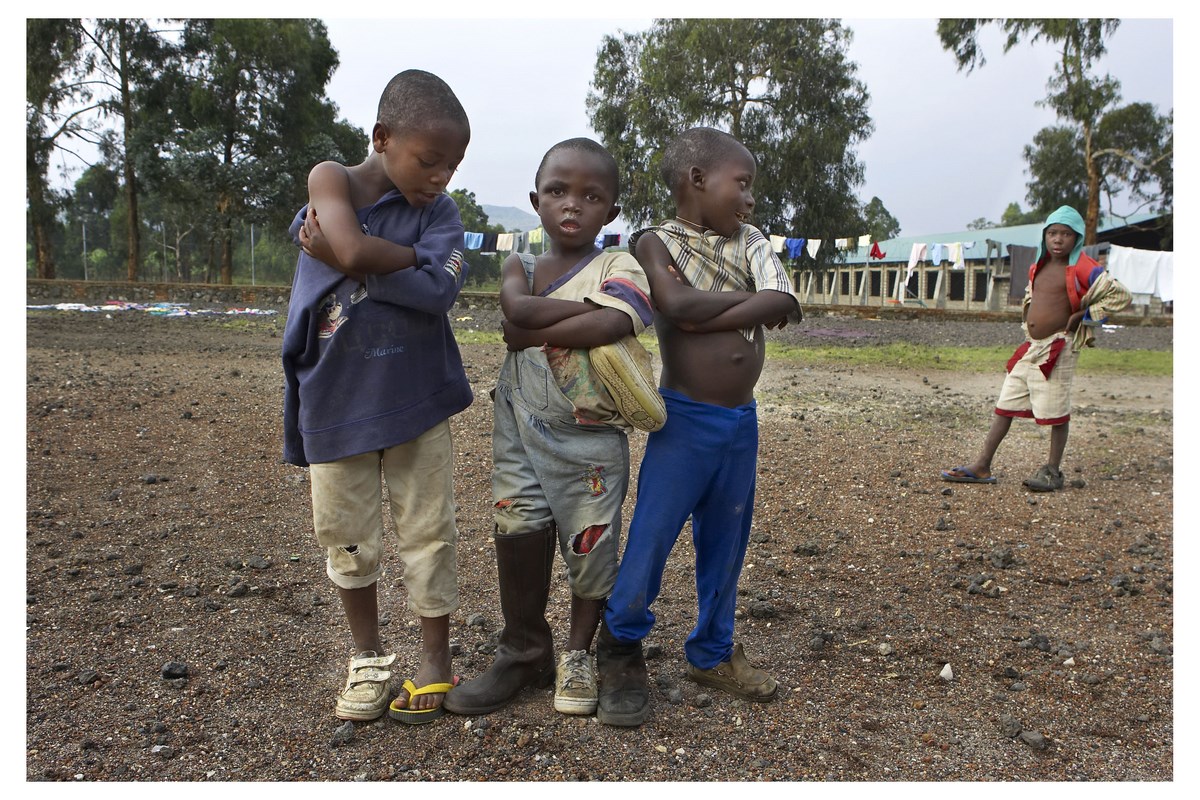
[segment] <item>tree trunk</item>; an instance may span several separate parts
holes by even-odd
[[[37,278],[42,279],[55,279],[56,273],[50,227],[54,217],[53,211],[46,199],[46,187],[42,175],[30,170],[27,176],[27,187],[30,222],[34,239],[34,250]]]
[[[229,212],[233,205],[232,199],[227,195],[223,194],[218,201],[218,207],[220,222],[221,255],[220,268],[220,283],[227,285],[232,285],[232,221]]]
[[[222,242],[221,265],[220,282],[225,285],[232,285],[232,236],[230,224],[227,220],[222,231]]]
[[[126,22],[122,20],[119,24],[118,45],[120,62],[121,100],[124,129],[123,139],[124,147],[124,174],[128,211],[128,223],[127,240],[128,246],[127,281],[137,282],[140,264],[140,226],[138,210],[138,196],[136,175],[133,156],[130,152],[131,135],[135,124],[128,76],[129,72],[128,50],[130,45],[127,36]]]
[[[1085,228],[1084,245],[1096,244],[1099,213],[1100,175],[1099,167],[1093,155],[1092,130],[1090,123],[1084,121],[1083,126],[1085,157],[1087,176],[1088,195],[1085,219]]]

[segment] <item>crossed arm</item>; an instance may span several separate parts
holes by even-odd
[[[584,301],[574,301],[531,295],[527,276],[518,255],[512,253],[503,264],[500,299],[505,318],[502,322],[504,339],[510,351],[545,345],[569,348],[588,348],[614,342],[633,331],[633,323],[626,314],[616,309],[598,306]]]
[[[415,248],[363,233],[351,200],[349,179],[345,167],[335,162],[323,162],[311,169],[308,180],[309,205],[307,218],[299,233],[300,243],[305,252],[364,284],[366,276],[388,274],[417,264]]]
[[[637,239],[636,256],[647,276],[652,296],[659,311],[681,330],[704,333],[752,328],[761,324],[771,328],[782,328],[787,322],[787,314],[795,308],[795,299],[778,291],[751,292],[742,290],[717,292],[694,289],[677,269],[667,248],[657,236],[648,233]]]

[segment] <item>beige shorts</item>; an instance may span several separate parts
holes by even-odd
[[[1033,418],[1039,425],[1058,425],[1069,421],[1071,409],[1071,391],[1078,354],[1073,351],[1069,334],[1061,332],[1044,339],[1028,340],[1029,348],[1010,370],[1002,386],[995,410],[997,414],[1012,417]],[[1053,343],[1062,339],[1063,345],[1048,376],[1043,372],[1042,367],[1051,358]]]
[[[451,613],[458,608],[455,514],[452,483],[453,471],[452,442],[448,420],[443,422],[413,440],[390,448],[310,466],[315,531],[320,544],[328,549],[327,574],[337,586],[347,589],[364,588],[382,578],[381,559],[384,532],[382,484],[386,482],[399,556],[404,565],[403,581],[409,596],[409,607],[420,617],[436,617]]]

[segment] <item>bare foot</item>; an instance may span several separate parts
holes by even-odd
[[[452,675],[449,656],[448,654],[443,658],[432,658],[427,655],[423,657],[421,666],[411,680],[418,689],[434,683],[448,683],[457,684],[457,677]],[[440,693],[421,694],[412,702],[411,709],[416,710],[425,710],[439,707],[443,700],[446,693]],[[403,687],[395,701],[396,708],[410,708],[408,692]]]

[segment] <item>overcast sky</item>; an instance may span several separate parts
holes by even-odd
[[[988,30],[982,41],[987,64],[969,74],[957,71],[953,57],[939,45],[935,19],[848,19],[843,23],[855,32],[849,54],[868,90],[875,132],[857,149],[867,177],[859,195],[864,202],[877,195],[901,225],[905,236],[957,231],[979,216],[997,222],[1010,201],[1027,207],[1022,149],[1042,127],[1055,124],[1054,112],[1036,105],[1044,97],[1057,55],[1051,46],[1022,44],[1005,55],[999,31]],[[527,209],[534,171],[544,151],[553,143],[574,136],[593,136],[584,103],[595,67],[595,54],[603,35],[648,28],[651,19],[324,19],[341,63],[326,91],[346,119],[368,131],[373,123],[379,94],[390,75],[407,68],[429,69],[447,81],[460,97],[472,122],[472,142],[452,188],[469,188],[481,203]],[[1126,20],[1111,38],[1101,68],[1122,82],[1122,100],[1152,102],[1162,114],[1173,107],[1173,25],[1171,19]],[[424,43],[422,47],[396,46],[397,39]]]

